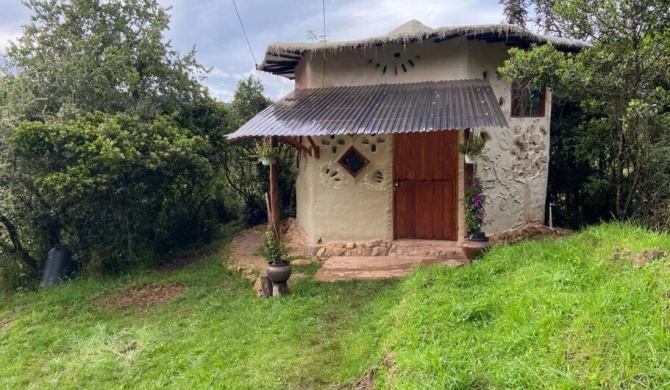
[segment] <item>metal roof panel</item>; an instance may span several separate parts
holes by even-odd
[[[336,134],[362,134],[419,132],[484,127],[509,127],[488,80],[482,79],[397,84],[383,84],[364,86],[352,86],[306,89],[299,89],[290,93],[261,112],[233,133],[228,135],[228,139],[265,136],[318,136]]]

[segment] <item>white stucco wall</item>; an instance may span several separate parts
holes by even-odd
[[[392,140],[390,135],[379,135],[374,137],[367,135],[346,136],[316,137],[315,141],[320,148],[320,159],[302,154],[297,182],[297,219],[312,243],[325,243],[337,241],[350,241],[379,239],[392,240],[392,214]],[[337,161],[352,145],[372,162],[354,179]]]
[[[477,174],[485,185],[488,202],[486,206],[486,232],[490,234],[543,221],[546,194],[549,136],[550,94],[547,93],[545,118],[510,118],[511,89],[510,82],[497,78],[496,70],[508,56],[504,43],[488,43],[460,38],[440,43],[429,41],[406,45],[399,44],[327,54],[325,65],[323,53],[318,52],[305,55],[296,70],[296,88],[318,88],[325,87],[483,78],[485,73],[496,96],[502,99],[502,107],[511,129],[474,129],[484,134],[488,141],[485,150],[485,155],[477,165]],[[393,238],[392,149],[392,136],[384,135],[385,141],[375,154],[360,148],[364,136],[339,136],[334,139],[318,138],[317,142],[321,148],[321,159],[305,156],[301,160],[297,186],[298,220],[312,242],[322,242]],[[373,162],[361,175],[354,179],[337,164],[337,160],[352,143]],[[365,179],[374,168],[383,171],[386,187],[372,191],[365,184]],[[342,181],[335,184],[324,178],[325,170],[339,168],[337,175]],[[465,234],[462,202],[459,198],[459,238]],[[459,165],[459,195],[463,198],[463,158]],[[332,152],[332,146],[338,142],[346,144],[337,146],[337,153]],[[387,73],[382,72],[383,66],[387,66]],[[401,64],[405,64],[407,72],[403,71]]]

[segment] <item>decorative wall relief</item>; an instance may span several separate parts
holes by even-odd
[[[371,191],[381,192],[385,191],[390,188],[391,181],[390,174],[383,169],[375,165],[371,166],[373,167],[368,168],[367,172],[364,176],[363,180],[361,183],[365,188]]]
[[[381,152],[385,150],[386,140],[386,135],[363,135],[356,138],[355,143],[357,148],[363,152],[368,153],[375,154]]]
[[[338,190],[343,188],[351,182],[352,178],[343,168],[333,161],[325,162],[321,167],[320,172],[320,176],[321,182],[325,187]]]
[[[506,129],[502,129],[499,135],[498,140],[499,145],[502,150],[509,150],[513,143],[511,131],[509,129],[505,128]]]
[[[333,155],[338,155],[343,151],[347,149],[347,148],[351,143],[347,136],[338,136],[332,135],[328,137],[321,140],[321,149],[328,151]]]
[[[483,183],[485,183],[485,187],[488,191],[490,205],[497,204],[500,211],[506,211],[510,205],[515,204],[521,205],[523,204],[516,188],[516,184],[512,179],[511,169],[505,166],[505,162],[501,154],[497,153],[493,161],[487,156],[480,157],[478,176]]]
[[[520,227],[525,226],[531,223],[541,223],[544,210],[536,210],[531,203],[532,190],[534,186],[534,181],[540,177],[544,177],[547,173],[548,153],[547,146],[544,140],[546,136],[546,129],[531,124],[515,136],[511,152],[514,157],[511,170],[513,180],[522,185],[524,194],[523,211],[519,218],[515,227]],[[544,179],[539,185],[543,186],[547,185]]]
[[[320,138],[319,143],[326,151],[330,151],[329,161],[323,163],[320,167],[320,178],[321,184],[328,188],[339,190],[347,186],[357,185],[373,192],[383,192],[390,188],[392,180],[390,172],[392,168],[378,161],[387,161],[389,144],[388,135],[381,135],[337,135]],[[354,149],[366,160],[364,165],[360,170],[360,174],[347,172],[347,168],[343,166],[343,158]]]
[[[542,223],[544,216],[544,204],[546,197],[546,185],[548,170],[548,144],[549,140],[548,123],[546,118],[510,118],[510,129],[482,129],[481,132],[490,136],[490,142],[486,143],[485,152],[478,162],[476,169],[477,176],[484,186],[488,197],[486,208],[489,233],[512,228],[521,228],[528,225]]]

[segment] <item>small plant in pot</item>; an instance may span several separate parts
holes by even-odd
[[[267,276],[274,283],[284,283],[290,278],[292,271],[292,267],[287,258],[289,251],[288,247],[282,244],[277,240],[272,224],[268,224],[268,228],[263,237],[261,245],[261,254],[268,262]]]
[[[254,157],[258,159],[259,162],[266,166],[277,160],[278,156],[278,150],[272,146],[269,139],[261,139],[255,144],[254,149]]]
[[[461,142],[458,146],[459,152],[465,156],[466,163],[473,164],[482,155],[484,147],[486,142],[480,135],[473,135],[469,137],[467,141]]]
[[[484,224],[485,210],[484,211],[485,196],[480,182],[474,179],[471,184],[466,189],[464,201],[465,209],[465,215],[467,227],[467,233],[465,241],[462,246],[465,254],[469,261],[479,256],[489,248],[489,241],[482,229]]]

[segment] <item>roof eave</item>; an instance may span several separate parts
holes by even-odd
[[[398,34],[351,41],[314,43],[274,43],[268,46],[264,59],[256,69],[291,79],[295,79],[295,69],[305,53],[318,50],[335,51],[364,47],[379,46],[396,43],[406,44],[428,40],[432,40],[437,43],[461,37],[462,38],[488,40],[493,37],[495,42],[503,42],[510,46],[529,46],[533,44],[542,44],[551,43],[560,50],[574,52],[579,51],[591,45],[587,42],[537,34],[515,25],[499,24],[495,25],[485,25],[446,27],[435,29],[429,32],[420,32],[413,34],[402,35]],[[276,67],[283,64],[285,67]]]

